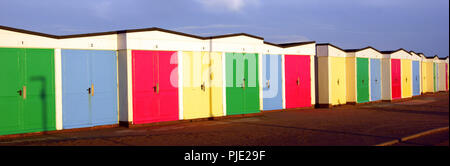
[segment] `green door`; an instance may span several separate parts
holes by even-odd
[[[45,131],[51,130],[55,130],[55,106],[54,83],[54,49],[28,49],[6,48],[0,48],[0,72],[1,76],[0,113],[0,135]]]
[[[252,113],[259,112],[259,96],[258,75],[257,73],[258,69],[258,65],[257,54],[230,53],[226,53],[226,103],[227,103],[226,107],[227,115],[231,115]]]
[[[361,103],[368,102],[369,100],[369,71],[368,58],[357,58],[357,103]]]

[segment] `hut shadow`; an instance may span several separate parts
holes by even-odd
[[[41,105],[42,119],[42,123],[41,128],[45,131],[49,129],[47,125],[47,120],[48,122],[47,115],[48,117],[47,113],[48,105],[47,100],[46,87],[47,87],[46,78],[43,76],[32,76],[30,79],[30,81],[35,82],[40,82],[41,86],[40,90],[37,95],[38,96],[40,101],[41,101],[42,107]],[[36,109],[40,109],[38,108],[33,108]]]

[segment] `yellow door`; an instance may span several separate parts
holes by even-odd
[[[203,118],[223,115],[222,108],[222,92],[221,55],[220,53],[198,52],[183,52],[183,119],[190,119]]]
[[[211,85],[210,83],[211,94],[210,98],[211,104],[211,111],[212,116],[216,117],[217,116],[223,116],[223,98],[222,94],[223,90],[222,69],[222,53],[216,52],[206,52],[204,53],[209,54],[210,60],[210,67],[211,75],[210,73]]]
[[[402,66],[401,70],[402,82],[402,97],[404,98],[411,97],[412,95],[412,71],[411,60],[403,59],[401,61],[401,66]]]
[[[346,77],[345,72],[346,74],[346,68],[345,64],[346,62],[344,57],[330,57],[331,61],[330,60],[331,70],[331,83],[330,81],[331,87],[331,95],[332,105],[346,104]]]
[[[421,71],[421,77],[422,85],[421,83],[423,93],[424,93],[428,92],[428,88],[427,75],[426,76],[427,66],[428,66],[427,63],[423,62],[421,62],[422,66]]]
[[[428,62],[424,62],[425,65],[424,70],[425,68],[424,78],[424,85],[425,89],[424,92],[434,92],[434,83],[433,76],[434,78],[433,71],[433,63]]]

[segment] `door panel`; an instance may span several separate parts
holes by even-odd
[[[184,99],[183,105],[184,109],[183,110],[184,115],[183,118],[186,119],[203,118],[212,116],[210,110],[210,89],[208,85],[209,79],[207,78],[209,73],[208,69],[209,59],[205,56],[209,56],[201,52],[183,52],[183,101]]]
[[[20,113],[22,101],[22,95],[21,97],[17,91],[22,90],[22,79],[19,73],[21,72],[20,67],[20,63],[21,57],[23,53],[23,49],[9,48],[0,48],[0,87],[0,135],[18,133],[21,129],[20,121],[22,113]]]
[[[118,124],[117,92],[117,72],[116,51],[97,50],[95,51],[91,51],[91,59],[90,63],[91,73],[91,82],[89,83],[93,85],[93,95],[91,96],[92,106],[92,125],[101,125]]]
[[[253,54],[245,53],[244,56],[244,74],[245,82],[243,90],[244,90],[244,113],[255,113],[260,112],[260,102],[259,89],[258,68],[258,54]]]
[[[297,55],[285,55],[285,72],[286,82],[285,80],[286,88],[286,108],[291,108],[306,107],[311,106],[310,79],[310,61],[309,56]]]
[[[392,92],[392,99],[400,99],[401,97],[401,78],[400,60],[398,59],[391,59],[391,68],[392,76],[391,74]]]
[[[51,130],[55,130],[56,126],[55,111],[55,101],[54,78],[54,49],[26,49],[25,63],[24,69],[25,74],[26,98],[24,101],[23,112],[23,116],[24,130],[31,132]]]
[[[412,77],[413,85],[413,95],[420,95],[420,70],[419,61],[412,61],[412,65],[413,73]]]
[[[212,116],[222,116],[224,115],[223,110],[223,79],[222,66],[223,68],[222,61],[222,53],[216,52],[209,52],[210,58],[210,62],[211,68],[210,66],[211,74],[211,87],[210,85],[211,93],[211,97],[210,101],[211,101],[210,107],[211,107]]]
[[[368,102],[369,100],[369,72],[368,59],[366,58],[357,58],[357,102],[360,103]]]
[[[378,59],[370,59],[370,68],[371,84],[370,89],[371,93],[371,101],[374,101],[381,100],[381,75],[380,60]]]
[[[90,88],[90,84],[89,59],[89,51],[85,50],[65,50],[61,50],[62,66],[62,92],[63,128],[66,129],[75,128],[86,127],[90,126],[91,122],[91,98],[89,94],[88,88]]]
[[[271,55],[265,54],[267,55],[263,55],[263,106],[263,110],[275,110],[282,109],[282,82],[281,78],[282,74],[281,69],[281,56],[279,55]]]
[[[226,53],[226,99],[227,105],[226,109],[228,115],[244,114],[244,91],[243,87],[244,79],[244,61],[243,54],[239,53]]]
[[[297,72],[299,73],[300,77],[300,83],[299,88],[300,92],[299,105],[298,107],[310,107],[311,105],[311,80],[310,69],[311,71],[310,64],[310,57],[308,56],[301,56],[300,59],[300,65]]]
[[[137,124],[146,123],[154,121],[155,117],[159,116],[159,113],[155,113],[155,111],[159,110],[159,98],[156,97],[157,69],[156,63],[157,51],[136,51],[132,50],[133,66],[133,123]]]
[[[177,65],[178,67],[177,52],[175,51],[158,51],[158,57],[159,57],[157,62],[158,70],[158,83],[160,87],[160,93],[156,94],[160,96],[160,117],[159,117],[161,121],[171,121],[179,119],[179,115],[178,92],[178,70]]]

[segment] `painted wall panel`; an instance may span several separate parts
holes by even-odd
[[[328,66],[329,66],[330,57],[320,56],[317,57],[318,65],[317,70],[318,70],[317,74],[318,76],[317,80],[318,96],[318,103],[321,104],[330,104],[331,102],[331,93],[330,95],[331,89],[329,85],[330,80],[329,79],[330,70]]]
[[[178,88],[177,84],[178,80],[177,63],[177,52],[173,51],[144,51],[132,50],[133,82],[133,123],[137,124],[167,121],[178,120],[179,116],[178,101]]]
[[[356,84],[355,86],[356,80],[356,74],[355,67],[356,59],[353,57],[347,57],[346,60],[346,74],[347,94],[346,92],[347,98],[347,102],[356,102]]]
[[[63,129],[97,126],[102,125],[118,124],[118,119],[117,96],[116,51],[96,50],[70,50],[64,49],[61,50],[62,62],[62,71],[63,117]]]
[[[401,74],[402,84],[401,82],[402,90],[402,98],[407,98],[412,96],[412,71],[411,60],[407,59],[402,59],[401,62]]]
[[[433,63],[433,81],[434,89],[433,87],[434,92],[437,92],[438,90],[438,82],[437,78],[438,72],[436,63]]]
[[[392,93],[392,99],[399,99],[402,97],[401,76],[401,63],[400,59],[391,59],[391,86],[392,90],[391,95]]]
[[[357,103],[361,103],[368,102],[369,100],[369,59],[367,58],[356,58],[357,70],[356,68],[357,80],[357,87],[356,85],[357,91]]]
[[[382,100],[391,100],[392,98],[392,84],[391,79],[392,81],[391,63],[391,59],[387,58],[383,58],[382,60],[381,58],[381,73],[382,71],[381,77],[382,85],[381,83],[382,94],[381,92]]]
[[[307,107],[311,106],[311,85],[310,64],[310,60],[309,56],[299,55],[285,55],[286,85],[286,108],[292,108]]]
[[[263,55],[263,70],[262,74],[263,88],[263,110],[275,110],[282,109],[283,105],[282,100],[282,82],[281,78],[282,74],[281,67],[281,55],[271,55],[265,54],[267,55]]]
[[[374,101],[381,100],[381,66],[380,59],[370,59],[370,81],[371,79],[370,85],[370,89],[371,101]]]
[[[54,130],[56,129],[55,106],[55,87],[54,83],[55,79],[54,72],[54,49],[46,49],[0,48],[0,62],[2,69],[0,73],[1,84],[0,105],[0,110],[2,110],[0,114],[0,135]]]
[[[420,78],[421,78],[420,75],[420,66],[419,61],[412,61],[412,73],[413,89],[413,95],[416,96],[421,94],[420,89],[421,85],[420,87],[420,81],[421,83]]]

